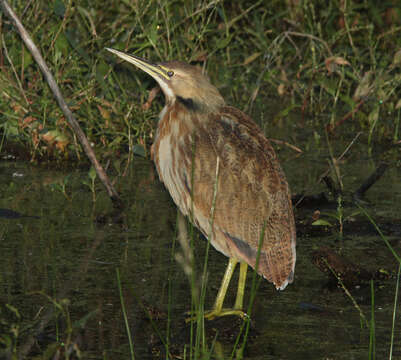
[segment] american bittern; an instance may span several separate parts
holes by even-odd
[[[244,315],[242,308],[247,266],[255,267],[259,250],[258,273],[274,284],[277,289],[283,290],[293,279],[296,256],[295,245],[295,224],[288,185],[273,148],[262,132],[252,119],[238,109],[226,105],[218,90],[198,68],[179,61],[164,62],[153,64],[141,58],[112,49],[106,49],[144,71],[157,81],[165,96],[166,104],[160,115],[155,141],[153,145],[153,157],[160,179],[165,185],[178,208],[186,216],[190,216],[196,226],[206,237],[210,235],[211,244],[230,259],[213,309],[204,316],[210,319],[228,314]],[[237,262],[241,263],[237,294],[234,309],[223,309],[223,301]],[[213,221],[209,220],[214,199]],[[217,159],[219,159],[219,171],[216,178]],[[213,189],[217,180],[217,192]]]

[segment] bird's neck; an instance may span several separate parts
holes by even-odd
[[[164,133],[169,133],[175,137],[180,137],[192,133],[196,128],[200,126],[205,117],[197,104],[192,102],[191,99],[186,99],[177,97],[174,102],[167,102],[160,115],[158,129],[159,135],[163,136]]]
[[[177,94],[170,89],[163,85],[162,89],[166,100],[166,107],[170,108],[174,106],[181,106],[181,111],[190,112],[194,114],[200,114],[204,115],[219,112],[221,107],[225,106],[225,101],[217,89],[217,88],[210,86],[204,92],[204,89],[198,89],[195,92],[191,87]]]

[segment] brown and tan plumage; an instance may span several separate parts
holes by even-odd
[[[210,235],[210,218],[214,195],[216,196],[215,203],[211,244],[230,259],[215,305],[214,309],[206,314],[207,318],[231,314],[243,315],[242,308],[247,264],[255,268],[261,234],[265,234],[261,244],[258,272],[282,291],[293,279],[296,255],[295,248],[295,226],[288,184],[273,149],[261,130],[248,116],[236,108],[228,106],[218,91],[201,72],[198,68],[181,62],[171,62],[152,64],[143,59],[114,50],[107,49],[120,57],[137,66],[153,77],[160,85],[166,98],[166,105],[161,113],[153,150],[153,157],[159,176],[182,213],[190,217],[205,236]],[[225,294],[235,266],[238,262],[242,263],[236,301],[233,309],[222,309]],[[217,191],[214,190],[218,162]]]

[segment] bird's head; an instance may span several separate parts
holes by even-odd
[[[136,56],[127,54],[114,49],[106,48],[109,51],[113,53],[144,71],[155,79],[160,86],[166,98],[166,103],[172,103],[177,100],[184,104],[188,109],[196,111],[212,112],[216,111],[225,104],[224,100],[217,89],[212,85],[207,77],[203,74],[199,68],[179,61],[162,62],[153,64],[146,60]]]

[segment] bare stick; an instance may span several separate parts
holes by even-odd
[[[13,22],[25,44],[39,66],[49,86],[53,93],[69,124],[78,138],[84,150],[94,167],[100,179],[106,188],[109,195],[115,205],[122,206],[121,200],[118,194],[112,185],[103,168],[96,158],[95,154],[86,137],[65,101],[57,84],[49,69],[35,44],[15,13],[11,8],[6,0],[0,0],[0,5],[4,12]]]
[[[386,170],[388,166],[388,164],[384,162],[381,162],[374,171],[353,194],[354,198],[359,199],[361,199],[371,186],[373,185],[379,180]]]
[[[362,133],[363,132],[358,132],[356,135],[341,155],[337,158],[332,157],[333,163],[337,162],[338,163],[347,153]],[[320,183],[323,181],[325,182],[329,189],[333,191],[337,187],[331,188],[332,181],[328,180],[328,175],[330,172],[330,168],[329,168],[320,176],[317,182]],[[297,201],[294,206],[296,207],[302,202],[305,197],[305,195],[303,195],[299,198],[300,199],[296,198]],[[334,195],[338,195],[338,191],[336,189],[333,193]],[[328,181],[331,181],[329,185]]]
[[[331,133],[333,133],[335,129],[336,128],[341,125],[348,119],[351,117],[359,110],[361,106],[365,103],[366,99],[362,99],[356,106],[341,119],[334,124],[333,125],[329,124],[326,127],[327,131]]]

